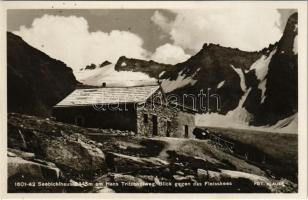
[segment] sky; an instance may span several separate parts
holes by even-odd
[[[152,9],[136,10],[132,9],[88,10],[73,10],[68,9],[62,10],[51,9],[47,10],[8,10],[7,27],[8,31],[12,32],[22,37],[26,42],[56,59],[63,61],[75,71],[91,63],[98,64],[106,60],[115,63],[120,56],[149,60],[170,64],[182,63],[200,50],[204,43],[214,43],[223,46],[237,48],[247,51],[257,51],[279,40],[281,36],[288,17],[295,10],[264,9],[260,10],[253,8],[241,9],[237,8],[229,9],[218,9],[190,10],[183,9],[179,10],[160,10]]]

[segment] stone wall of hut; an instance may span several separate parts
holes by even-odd
[[[175,121],[177,122],[177,127],[175,132],[173,136],[174,137],[178,137],[183,138],[187,137],[188,138],[195,138],[194,134],[193,136],[193,131],[195,127],[195,115],[192,113],[180,110],[179,110],[174,120]],[[188,134],[189,135],[185,136],[185,126],[187,126],[188,130]]]
[[[176,108],[169,107],[165,105],[151,105],[145,104],[137,107],[137,133],[138,135],[151,137],[154,136],[162,136],[183,138],[185,137],[190,138],[194,138],[194,135],[192,133],[195,126],[195,118],[193,113],[184,112]],[[153,118],[157,120],[157,135],[153,132],[154,125]],[[188,131],[185,135],[185,126],[187,126]]]

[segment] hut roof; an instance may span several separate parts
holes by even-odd
[[[144,102],[156,92],[160,87],[156,85],[157,86],[149,86],[127,87],[123,87],[119,88],[115,87],[98,88],[78,89],[75,90],[54,107],[61,107],[82,106],[86,106],[98,104],[108,104],[131,103],[140,103]]]

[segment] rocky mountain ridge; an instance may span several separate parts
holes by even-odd
[[[30,46],[20,37],[8,32],[7,35],[7,82],[8,92],[7,96],[8,108],[8,112],[16,112],[40,116],[51,116],[52,114],[51,107],[53,106],[69,94],[75,87],[78,82],[73,74],[72,69],[66,66],[63,62],[54,59],[42,52]]]
[[[279,121],[297,113],[297,40],[297,12],[290,16],[281,39],[268,47],[256,52],[247,52],[214,44],[205,44],[199,52],[184,62],[174,65],[166,65],[150,61],[143,61],[136,59],[121,57],[117,63],[115,69],[119,71],[126,71],[141,72],[160,80],[162,87],[167,94],[177,95],[181,98],[187,94],[193,94],[196,98],[202,89],[205,93],[209,88],[212,94],[217,94],[220,98],[220,104],[218,107],[215,99],[211,100],[208,111],[201,110],[200,113],[209,113],[214,112],[223,116],[232,114],[240,117],[243,122],[248,124],[257,126],[266,125],[273,125]],[[188,98],[184,103],[191,106],[196,104],[199,109],[201,102],[195,102]]]

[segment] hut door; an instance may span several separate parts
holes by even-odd
[[[184,128],[185,138],[188,138],[188,125],[185,125]]]
[[[169,121],[167,121],[167,125],[166,132],[167,130],[166,135],[168,137],[170,137],[170,132],[171,122]]]
[[[153,134],[155,137],[158,133],[157,126],[157,116],[153,115],[152,118],[153,130]]]

